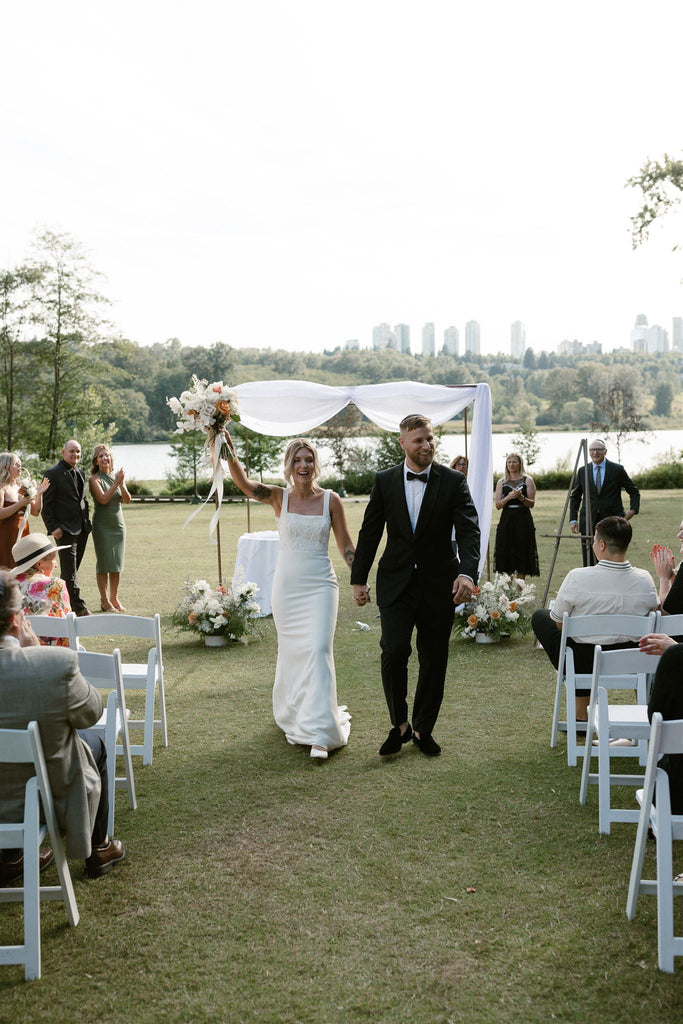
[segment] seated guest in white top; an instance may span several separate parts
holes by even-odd
[[[554,667],[558,667],[563,615],[565,611],[572,615],[617,614],[645,615],[657,608],[658,599],[652,576],[646,570],[633,567],[625,556],[632,537],[632,529],[625,517],[609,516],[596,524],[592,548],[598,564],[571,570],[561,585],[552,610],[538,609],[532,616],[533,629]],[[616,635],[569,638],[568,643],[574,651],[575,672],[585,674],[592,672],[594,646],[600,644],[603,649],[611,649],[638,646],[627,637]],[[576,690],[576,716],[579,721],[586,721],[590,694],[588,690]]]

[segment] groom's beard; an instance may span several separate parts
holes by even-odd
[[[412,460],[420,469],[424,469],[431,465],[434,459],[434,451],[427,453],[419,453],[411,456]]]

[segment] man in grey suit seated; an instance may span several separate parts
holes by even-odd
[[[41,645],[23,615],[19,587],[8,572],[0,571],[0,728],[24,729],[31,720],[38,723],[59,826],[65,836],[67,857],[85,858],[86,875],[99,878],[125,857],[125,847],[107,834],[108,802],[106,750],[101,736],[88,728],[99,719],[103,708],[101,696],[80,674],[76,652],[67,649]],[[30,765],[0,765],[0,823],[23,820],[25,785],[32,772]],[[0,884],[6,884],[23,875],[22,850],[0,850]],[[51,850],[41,853],[41,870],[53,860]]]

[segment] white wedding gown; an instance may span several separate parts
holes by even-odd
[[[278,635],[278,654],[273,695],[273,709],[275,720],[291,744],[316,745],[331,750],[347,744],[350,728],[350,716],[345,708],[337,705],[336,680],[333,652],[333,640],[338,610],[338,584],[328,553],[331,524],[329,510],[330,490],[324,492],[323,514],[315,516],[294,514],[288,511],[288,493],[285,489],[278,526],[280,545],[272,592],[273,616]]]

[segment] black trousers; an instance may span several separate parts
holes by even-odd
[[[558,668],[561,643],[561,631],[547,609],[537,609],[532,616],[532,628],[537,638],[543,647],[554,668]],[[577,643],[571,636],[566,642],[574,653],[574,665],[576,674],[592,674],[595,643]],[[610,645],[601,645],[603,650],[614,650],[638,647],[637,643],[630,641],[626,641]],[[576,689],[576,696],[590,696],[590,689]]]
[[[64,531],[56,544],[68,546],[59,551],[60,567],[60,574],[66,584],[70,599],[72,610],[77,613],[87,606],[80,593],[77,577],[77,571],[81,564],[88,538],[88,533],[83,529],[79,534],[71,534]]]
[[[677,644],[665,651],[661,658],[655,674],[654,682],[648,705],[648,715],[651,720],[653,713],[659,710],[664,720],[674,720],[683,719],[683,644]],[[667,754],[662,757],[658,765],[668,773],[671,801],[671,809],[673,814],[683,814],[683,754]]]
[[[419,669],[414,701],[412,720],[413,728],[421,734],[431,734],[438,716],[443,697],[454,611],[451,583],[435,585],[433,580],[414,569],[410,584],[393,604],[381,607],[381,670],[383,687],[392,725],[397,726],[408,720],[407,690],[408,682],[408,662],[412,652],[411,641],[415,629]]]

